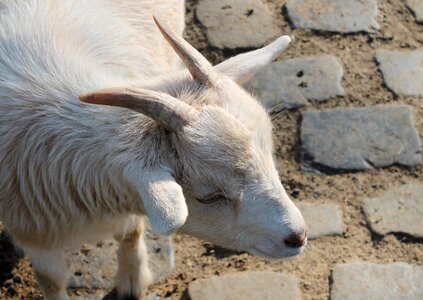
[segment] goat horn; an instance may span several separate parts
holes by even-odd
[[[158,28],[164,37],[182,60],[184,62],[190,73],[196,81],[209,86],[213,86],[216,81],[214,78],[215,76],[213,67],[207,59],[184,39],[170,30],[168,26],[163,23],[160,23],[154,15],[153,18]]]
[[[124,107],[141,113],[153,119],[170,131],[179,131],[186,125],[195,120],[198,114],[197,110],[189,105],[167,94],[150,90],[130,88],[112,88],[108,89],[104,89],[82,95],[78,98],[85,103]]]

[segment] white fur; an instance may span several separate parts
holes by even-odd
[[[293,234],[302,234],[305,230],[304,219],[283,190],[272,157],[271,122],[265,111],[257,101],[236,84],[251,76],[257,69],[273,60],[289,44],[290,38],[283,37],[265,48],[230,59],[215,68],[219,74],[218,86],[210,88],[194,81],[187,71],[179,71],[180,60],[162,37],[152,21],[152,15],[157,14],[178,33],[182,35],[184,0],[56,0],[0,1],[0,218],[15,240],[31,257],[46,299],[65,299],[66,269],[63,262],[64,251],[86,242],[93,242],[112,235],[119,236],[133,248],[122,246],[119,252],[119,270],[116,280],[119,296],[131,295],[141,299],[149,282],[146,252],[142,239],[141,216],[148,215],[154,231],[167,235],[177,230],[229,247],[246,250],[269,258],[280,258],[300,253],[303,248],[287,248],[283,241]],[[85,104],[78,100],[79,94],[116,86],[145,88],[169,94],[195,107],[199,112],[199,117],[180,132],[169,132],[147,117],[126,109]],[[195,199],[207,199],[211,195],[221,195],[214,204],[204,204]]]
[[[145,212],[149,217],[152,228],[157,234],[168,235],[172,234],[175,230],[180,228],[185,222],[188,215],[188,209],[186,204],[181,186],[176,183],[174,178],[169,171],[157,168],[154,170],[145,172],[142,177],[137,182],[139,194],[143,196],[143,201]]]

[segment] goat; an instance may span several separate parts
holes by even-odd
[[[273,259],[296,255],[303,251],[307,241],[304,221],[299,211],[283,189],[272,156],[271,122],[264,108],[239,86],[259,69],[276,58],[292,39],[284,35],[264,48],[238,55],[213,67],[203,56],[182,38],[184,23],[184,0],[60,0],[30,0],[26,1],[0,0],[0,217],[7,231],[30,258],[39,285],[46,299],[67,299],[65,250],[77,247],[82,243],[113,237],[121,241],[118,253],[118,271],[115,279],[118,296],[142,299],[151,280],[143,238],[143,217],[148,217],[153,230],[158,234],[169,235],[177,231],[195,236],[220,245]],[[153,13],[164,17],[159,21],[153,22]]]

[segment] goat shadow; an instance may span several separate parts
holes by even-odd
[[[13,278],[12,271],[19,261],[21,259],[24,257],[23,253],[14,245],[12,239],[8,236],[6,232],[0,228],[0,289],[6,285],[6,281]]]
[[[212,244],[208,243],[203,243],[203,248],[204,246],[205,252],[200,256],[213,256],[217,259],[221,259],[232,256],[242,254],[247,252],[243,251],[238,251],[229,249]]]
[[[101,300],[118,300],[116,291],[114,288],[112,291],[107,294],[103,297],[102,296]],[[160,299],[154,295],[156,294],[147,294],[146,298],[144,299],[149,300],[151,300]],[[134,298],[128,297],[124,299],[127,300],[136,300],[139,298]]]

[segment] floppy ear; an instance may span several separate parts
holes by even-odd
[[[292,38],[286,35],[279,38],[270,44],[262,48],[235,56],[215,66],[215,69],[221,73],[225,74],[240,85],[249,79],[260,69],[276,59],[292,40]]]
[[[188,215],[188,210],[181,186],[177,184],[170,171],[165,169],[158,168],[158,169],[147,171],[142,174],[142,178],[138,178],[135,184],[142,200],[144,208],[154,232],[161,235],[170,235],[180,228],[185,222]]]

